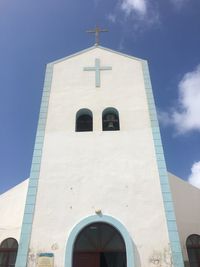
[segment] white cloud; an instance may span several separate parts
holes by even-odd
[[[113,23],[119,22],[124,25],[127,19],[131,20],[133,22],[132,25],[127,28],[126,27],[126,31],[133,35],[132,36],[134,39],[133,32],[143,33],[146,30],[150,28],[155,25],[160,25],[160,18],[158,10],[159,10],[159,6],[157,2],[153,0],[117,0],[114,8],[112,13],[108,14],[107,17],[108,20]]]
[[[200,65],[193,71],[185,74],[182,80],[180,81],[179,86],[179,111],[174,111],[172,115],[173,120],[176,127],[179,132],[182,133],[192,130],[200,130]]]
[[[160,8],[162,5],[160,1],[152,0],[116,0],[113,8],[111,13],[106,14],[106,18],[112,23],[121,23],[123,26],[128,20],[132,22],[132,24],[128,26],[129,27],[124,30],[130,34],[131,34],[132,38],[135,38],[135,33],[143,34],[147,30],[157,27],[158,28],[162,28],[162,9]],[[182,10],[183,6],[184,8],[189,1],[190,0],[167,0],[167,2],[173,6],[176,11]],[[93,0],[98,2],[101,0]]]
[[[188,182],[193,185],[199,188],[200,188],[200,160],[199,162],[195,162],[192,167],[191,169],[191,173],[188,179]]]
[[[147,4],[146,0],[122,0],[121,3],[121,8],[128,16],[131,12],[135,12],[139,15],[144,16],[146,14],[147,10]]]
[[[126,19],[129,18],[134,22],[132,27],[136,30],[139,30],[149,28],[153,26],[158,25],[160,26],[162,23],[162,14],[160,11],[160,5],[159,1],[153,0],[116,0],[116,3],[114,7],[114,12],[108,15],[107,19],[113,23],[114,23],[121,20],[121,16],[120,16],[122,13],[122,18],[125,17]],[[168,0],[167,2],[171,4],[176,10],[180,10],[183,6],[184,8],[189,1],[190,0]],[[121,11],[120,13],[117,11]],[[95,0],[98,1],[100,0]]]
[[[116,21],[116,15],[112,13],[110,13],[107,17],[109,21],[111,21],[113,23],[117,22]]]
[[[157,110],[158,114],[158,118],[160,122],[161,122],[163,126],[167,126],[171,124],[171,119],[169,113],[168,113],[164,111]]]
[[[120,0],[120,4],[119,6],[121,11],[125,14],[126,18],[130,18],[133,22],[132,29],[135,31],[143,32],[143,31],[156,25],[160,25],[160,18],[158,10],[158,5],[156,1],[150,0]]]
[[[172,109],[169,113],[165,112],[161,112],[159,116],[160,121],[165,125],[171,124],[175,126],[177,133],[182,134],[194,130],[200,131],[200,64],[194,70],[194,71],[186,73],[183,77],[178,86],[179,92],[178,102],[178,106]]]

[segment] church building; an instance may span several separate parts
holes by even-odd
[[[47,64],[43,93],[31,169],[30,178],[0,196],[0,267],[114,267],[181,267],[185,266],[200,267],[200,214],[198,204],[200,200],[200,190],[175,176],[167,172],[152,90],[147,61],[97,45],[51,63]]]

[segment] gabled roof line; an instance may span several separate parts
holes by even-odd
[[[79,55],[92,50],[96,48],[99,48],[106,51],[117,54],[121,56],[127,57],[131,59],[134,59],[140,61],[147,61],[144,59],[142,59],[129,55],[126,54],[118,51],[112,50],[112,49],[101,46],[94,45],[94,46],[84,49],[78,52],[65,57],[51,62],[47,64],[55,64],[71,58]]]

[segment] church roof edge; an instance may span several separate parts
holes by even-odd
[[[51,65],[51,64],[55,64],[61,62],[65,60],[79,55],[94,49],[99,48],[103,50],[109,51],[109,52],[113,53],[126,57],[140,61],[148,61],[145,59],[143,59],[129,55],[112,49],[98,45],[94,45],[90,47],[89,47],[78,52],[74,53],[70,55],[54,61],[47,63]]]
[[[25,178],[27,179],[23,180],[19,183],[9,188],[5,191],[4,190],[1,194],[0,192],[0,199],[5,196],[9,194],[8,193],[12,192],[17,189],[20,188],[26,184],[27,184],[26,186],[28,189],[28,184],[29,178]]]
[[[179,183],[184,184],[189,187],[194,189],[195,190],[199,191],[200,193],[200,188],[199,188],[196,186],[190,183],[189,182],[188,180],[184,180],[184,179],[176,175],[169,171],[168,172],[169,177],[173,177],[172,178],[177,180]]]

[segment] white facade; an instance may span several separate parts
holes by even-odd
[[[0,215],[1,213],[0,220],[0,245],[3,240],[8,238],[10,237],[14,238],[19,241],[23,216],[28,184],[28,180],[25,180],[25,181],[16,186],[8,191],[1,195],[0,196]]]
[[[139,60],[126,57],[98,48],[89,51],[59,62],[54,65],[50,98],[49,103],[39,181],[30,247],[33,253],[52,251],[52,247],[56,244],[55,261],[55,266],[64,266],[66,243],[71,230],[79,221],[88,216],[95,214],[95,209],[101,209],[102,213],[113,217],[120,221],[127,229],[137,249],[137,262],[142,266],[149,266],[149,259],[155,250],[162,251],[168,247],[169,241],[158,172],[156,161],[144,83],[142,64]],[[108,132],[102,132],[102,111],[108,107],[114,107],[119,111],[120,131]],[[94,128],[92,132],[75,132],[75,126],[76,112],[82,108],[89,108],[93,113],[93,120]],[[101,66],[111,66],[113,70],[101,71],[101,84],[99,88],[95,87],[95,72],[82,71],[84,67],[93,66],[96,58],[100,59]]]
[[[188,263],[188,256],[186,247],[186,243],[187,237],[193,234],[197,234],[200,235],[200,214],[199,210],[200,196],[200,190],[172,174],[169,174],[169,178],[174,204],[177,224],[181,245],[184,261]]]
[[[170,258],[170,252],[169,248],[170,240],[159,174],[147,96],[142,61],[136,58],[126,56],[97,46],[75,55],[54,63],[49,97],[47,117],[45,128],[38,183],[36,190],[29,186],[29,190],[36,191],[36,202],[28,207],[34,208],[33,219],[30,224],[32,229],[29,246],[29,257],[28,266],[36,266],[38,253],[54,253],[54,267],[71,267],[66,264],[66,247],[73,228],[82,221],[92,215],[113,217],[123,225],[133,243],[132,252],[128,251],[127,253],[134,253],[134,261],[131,266],[141,267],[154,266],[153,259],[160,256],[160,266],[169,266],[169,259],[164,258],[167,250]],[[16,225],[18,230],[0,232],[1,241],[6,237],[13,237],[19,240],[19,231],[22,219],[27,184],[26,182],[20,187],[23,192],[20,196],[18,191],[13,195],[12,190],[7,193],[5,200],[0,197],[0,210],[2,205],[2,213],[6,211],[4,203],[8,201],[11,213],[14,208],[12,195],[19,198],[19,206],[18,211],[10,229]],[[178,199],[183,196],[172,189],[178,226],[180,230],[184,259],[187,260],[187,256],[183,246],[186,236],[193,231],[199,231],[198,216],[185,227],[183,211]],[[102,112],[109,107],[117,109],[119,113],[120,131],[102,131]],[[93,131],[87,132],[75,132],[76,114],[82,108],[91,110],[93,117]],[[97,58],[100,63],[100,67],[108,66],[113,69],[100,71],[100,86],[96,87],[95,71],[85,71],[84,67],[93,67]],[[176,178],[171,178],[172,187],[177,187]],[[25,267],[18,258],[18,267]],[[20,247],[24,246],[22,237]],[[9,217],[5,221],[5,225],[9,221]],[[196,194],[200,197],[199,189]]]
[[[192,234],[200,234],[200,215],[199,211],[200,195],[200,190],[184,181],[173,174],[169,174],[169,178],[175,210],[177,225],[181,243],[181,247],[184,259],[184,262],[188,263],[188,258],[186,246],[186,238]],[[26,193],[27,193],[28,180],[25,181],[1,195],[0,196],[0,211],[1,215],[0,228],[0,243],[4,240],[11,237],[16,239],[19,243],[19,239],[22,221],[25,202]],[[58,247],[54,244],[52,252]],[[34,256],[33,259],[37,259]]]

